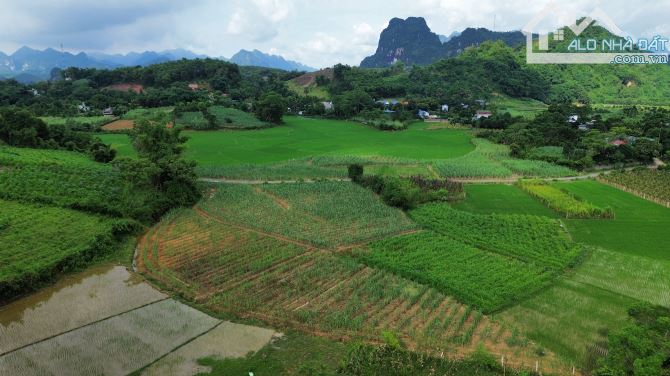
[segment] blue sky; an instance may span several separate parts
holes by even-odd
[[[448,35],[469,26],[493,28],[494,15],[496,20],[496,30],[519,30],[549,2],[517,0],[388,0],[384,1],[360,0],[128,0],[0,0],[0,50],[9,54],[24,44],[35,48],[58,47],[62,43],[69,52],[90,51],[120,52],[182,48],[209,55],[229,57],[242,48],[274,53],[319,68],[339,63],[357,64],[366,56],[374,53],[379,34],[392,17],[423,16],[435,32]],[[661,35],[670,36],[670,23],[666,20],[670,10],[670,0],[633,2],[620,0],[604,1],[581,0],[560,2],[568,14],[585,15],[600,6],[621,29],[635,37]],[[548,21],[557,25],[568,22],[570,17]]]

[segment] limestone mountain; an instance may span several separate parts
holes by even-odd
[[[424,65],[429,64],[438,59],[443,53],[443,45],[438,35],[432,32],[426,23],[425,19],[420,17],[410,17],[405,20],[394,18],[390,21],[388,27],[382,31],[376,52],[375,54],[364,59],[360,66],[366,68],[373,68],[390,66],[396,62],[400,61],[406,64],[415,64]]]
[[[433,33],[426,23],[425,19],[418,17],[410,17],[405,20],[393,18],[386,29],[382,31],[376,53],[364,59],[360,66],[364,68],[375,68],[389,66],[399,61],[409,65],[425,65],[430,64],[440,59],[459,55],[465,48],[478,45],[486,41],[494,41],[501,40],[511,46],[522,44],[526,39],[520,31],[504,32],[497,32],[482,28],[468,28],[459,33],[454,33],[447,37]]]

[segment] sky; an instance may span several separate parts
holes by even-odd
[[[0,0],[0,51],[10,54],[23,45],[39,49],[64,47],[69,52],[94,51],[117,53],[151,50],[156,51],[180,48],[215,57],[229,57],[241,49],[257,49],[319,68],[339,63],[358,65],[363,58],[374,53],[380,33],[393,17],[425,17],[429,26],[435,33],[447,35],[468,27],[484,27],[498,31],[520,30],[547,5],[550,1],[505,0],[222,0]],[[565,13],[545,22],[547,29],[571,22],[572,18],[593,13],[594,9],[601,8],[623,31],[634,37],[670,36],[670,0],[648,1],[612,0],[607,1],[580,0],[559,2]]]

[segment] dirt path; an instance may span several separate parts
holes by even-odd
[[[348,178],[331,178],[315,180],[314,179],[294,180],[256,180],[238,179],[216,178],[201,178],[198,180],[205,182],[223,184],[232,184],[251,185],[274,184],[286,184],[309,183],[315,183],[323,181],[338,182],[349,182],[352,180]]]
[[[316,179],[292,180],[260,180],[242,179],[212,178],[204,177],[199,180],[210,183],[225,184],[258,185],[267,184],[286,184],[309,183],[316,183],[321,181],[342,182],[351,182],[350,178],[331,178],[315,180]],[[522,176],[514,176],[507,178],[449,178],[449,180],[465,184],[515,184]],[[587,174],[565,177],[539,178],[537,179],[548,181],[572,181],[594,179],[603,174],[609,174],[618,170],[610,169],[593,172]],[[655,169],[663,163],[662,161],[657,161],[652,165],[646,167],[650,169]],[[440,178],[429,163],[427,168],[436,178]],[[631,167],[623,169],[627,172],[639,167]]]
[[[515,184],[521,177],[513,177],[509,178],[455,178],[450,180],[466,184]],[[537,179],[547,181],[573,181],[595,179],[604,174],[609,174],[621,170],[604,170],[581,175],[562,177],[537,178]],[[626,171],[631,171],[640,167],[631,167],[623,169]],[[646,168],[652,169],[656,169],[658,165],[651,165]]]

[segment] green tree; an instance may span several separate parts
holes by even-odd
[[[265,94],[255,103],[254,112],[257,118],[263,121],[275,124],[281,124],[286,108],[286,104],[282,96],[274,92],[270,92]]]
[[[667,334],[670,330],[670,309],[663,307],[657,307],[646,304],[641,304],[630,309],[629,314],[633,323],[609,335],[609,354],[601,360],[601,366],[595,374],[599,376],[670,376],[670,338]]]
[[[182,155],[187,137],[182,136],[180,128],[167,128],[167,122],[157,124],[146,121],[140,121],[131,134],[131,138],[140,158],[136,160],[122,159],[118,164],[125,179],[137,188],[154,192],[150,199],[153,217],[157,218],[167,211],[175,207],[193,205],[200,199],[201,195],[195,170],[196,165],[195,161],[188,161],[183,159]]]

